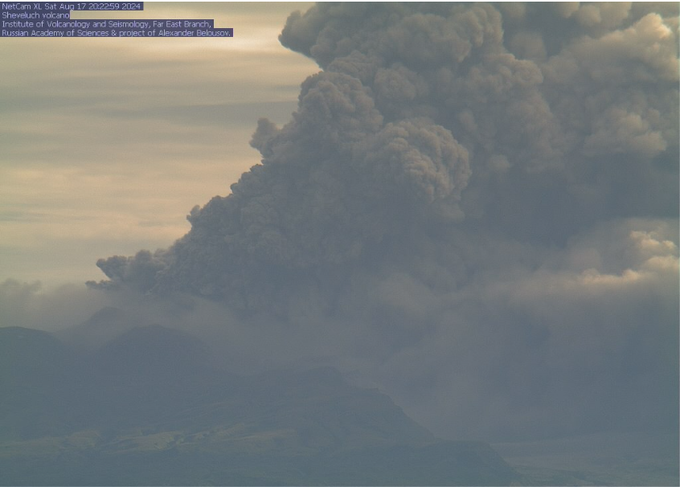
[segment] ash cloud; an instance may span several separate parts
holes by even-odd
[[[29,283],[8,279],[0,283],[0,327],[18,326],[49,331],[56,331],[64,329],[86,319],[101,308],[111,304],[111,296],[101,293],[91,292],[83,285],[63,285],[54,289],[45,289],[39,281]]]
[[[509,439],[545,437],[617,429],[677,429],[678,316],[678,6],[667,4],[323,4],[290,16],[279,39],[284,46],[314,59],[322,70],[302,83],[297,112],[282,128],[262,118],[250,144],[262,153],[262,162],[243,175],[227,197],[217,196],[188,215],[192,230],[168,249],[100,260],[97,264],[110,280],[99,286],[124,288],[152,296],[194,296],[182,319],[221,344],[225,361],[234,367],[264,367],[298,360],[332,363],[361,383],[379,385],[416,418],[443,435]]]

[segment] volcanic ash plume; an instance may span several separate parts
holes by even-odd
[[[192,230],[168,249],[100,260],[98,265],[115,285],[164,296],[184,292],[222,302],[245,320],[255,315],[290,324],[312,321],[322,339],[308,346],[308,354],[327,354],[373,378],[421,418],[451,431],[514,435],[534,429],[556,433],[609,421],[612,427],[626,423],[654,427],[672,420],[677,390],[677,351],[656,352],[667,341],[677,343],[677,260],[678,170],[678,4],[330,4],[324,3],[290,16],[280,38],[281,44],[314,59],[322,70],[302,83],[297,110],[282,128],[262,118],[250,143],[262,153],[262,162],[243,175],[227,197],[218,196],[189,214]],[[335,340],[338,327],[345,327],[376,346],[362,352],[351,338]],[[569,356],[592,367],[576,377]],[[657,404],[657,419],[641,411],[651,402]],[[458,419],[441,419],[448,408],[456,408]],[[641,365],[640,374],[632,375],[629,359]],[[644,377],[663,377],[650,385]],[[463,421],[478,417],[477,427]]]

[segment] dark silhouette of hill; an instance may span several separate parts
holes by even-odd
[[[192,335],[158,325],[133,327],[93,351],[71,348],[46,332],[19,328],[0,328],[0,461],[0,484],[64,485],[251,484],[443,484],[490,485],[507,484],[515,478],[514,471],[485,443],[441,441],[412,420],[384,394],[351,386],[332,368],[272,371],[248,377],[237,377],[214,367],[206,346]]]
[[[75,371],[77,362],[71,350],[47,332],[19,327],[0,328],[0,438],[10,439],[63,434],[69,430],[63,422],[68,415],[69,401],[63,401],[68,395]]]

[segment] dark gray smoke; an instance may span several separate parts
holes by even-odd
[[[678,4],[321,4],[290,16],[280,38],[283,45],[314,59],[322,70],[302,83],[297,111],[283,128],[262,118],[250,144],[262,153],[262,162],[243,175],[227,197],[217,196],[188,216],[193,229],[168,249],[100,260],[97,264],[111,280],[100,286],[129,288],[156,296],[194,295],[210,299],[226,311],[208,314],[225,332],[231,358],[254,354],[275,362],[305,358],[333,363],[358,379],[381,386],[418,419],[445,434],[492,438],[538,437],[606,429],[677,429],[678,187]]]

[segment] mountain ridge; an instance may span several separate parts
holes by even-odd
[[[13,367],[12,380],[0,380],[0,395],[16,399],[2,402],[7,414],[0,418],[0,484],[32,485],[119,485],[199,484],[246,485],[373,484],[492,485],[509,484],[517,475],[486,443],[454,442],[441,440],[409,418],[386,394],[349,385],[338,371],[330,367],[266,371],[252,376],[234,376],[213,366],[206,347],[193,335],[156,324],[130,327],[94,350],[86,344],[77,352],[46,332],[0,329],[0,344],[11,349],[21,340],[25,353],[18,358],[6,355],[4,362],[41,361],[30,354],[32,341],[44,356],[55,357],[49,368],[58,372],[59,380],[48,386],[37,383],[40,396],[16,394],[20,384],[35,384],[29,368]],[[15,422],[35,425],[27,431],[11,427]]]

